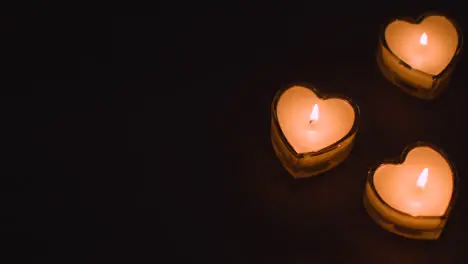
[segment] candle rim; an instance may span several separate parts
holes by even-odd
[[[441,12],[433,11],[435,12],[427,12],[420,16],[416,18],[409,16],[402,16],[388,20],[387,23],[382,24],[380,32],[379,37],[380,42],[385,49],[393,56],[398,59],[399,64],[410,70],[415,71],[421,74],[432,77],[434,83],[438,80],[442,79],[453,71],[455,65],[458,61],[460,57],[463,44],[463,38],[461,29],[455,21],[445,14]],[[448,64],[439,74],[435,75],[430,74],[420,70],[412,68],[412,67],[401,59],[390,49],[385,37],[385,33],[388,26],[392,23],[396,21],[403,21],[415,25],[422,23],[425,19],[432,16],[441,16],[448,20],[454,27],[457,33],[458,37],[458,41],[456,50],[453,57]]]
[[[427,142],[419,141],[412,144],[408,145],[398,157],[391,158],[385,159],[375,165],[369,169],[367,177],[367,182],[379,201],[387,207],[392,210],[400,214],[420,219],[447,219],[452,209],[455,199],[458,194],[457,190],[458,184],[458,175],[456,169],[454,165],[450,160],[447,155],[444,151],[433,144]],[[382,198],[376,189],[374,183],[374,175],[376,171],[380,166],[385,165],[398,165],[402,164],[406,159],[408,154],[414,149],[418,148],[421,147],[427,147],[437,152],[441,155],[450,167],[453,184],[452,194],[448,205],[443,215],[437,216],[414,216],[407,213],[399,210],[393,207],[386,202]]]
[[[306,156],[318,156],[322,154],[330,151],[337,148],[340,144],[350,137],[358,132],[360,112],[358,105],[350,98],[342,94],[334,93],[322,93],[318,90],[312,85],[308,83],[302,82],[295,82],[279,90],[275,95],[271,106],[271,110],[273,113],[274,123],[278,126],[278,130],[279,135],[283,140],[287,149],[297,158],[302,158]],[[282,94],[293,87],[301,87],[312,91],[316,95],[318,99],[322,100],[335,99],[340,99],[346,101],[352,108],[354,112],[354,121],[352,126],[348,133],[340,139],[334,143],[328,146],[317,151],[313,151],[304,153],[298,153],[292,146],[285,136],[283,131],[279,123],[277,112],[277,106],[280,98]]]

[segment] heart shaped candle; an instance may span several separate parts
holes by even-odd
[[[448,217],[449,210],[453,202],[455,183],[455,175],[453,167],[444,155],[433,146],[425,143],[420,143],[407,149],[399,161],[382,164],[369,172],[364,199],[366,208],[373,219],[387,230],[407,237],[421,239],[437,239],[442,231]]]
[[[399,19],[391,21],[382,32],[380,38],[380,43],[377,56],[380,68],[385,76],[392,82],[407,92],[415,96],[425,99],[433,99],[447,86],[450,74],[455,66],[455,63],[461,49],[462,39],[460,32],[454,23],[446,17],[441,15],[428,15],[414,21],[410,19]]]
[[[357,131],[358,110],[357,106],[352,104],[350,100],[343,97],[323,97],[312,87],[295,85],[277,93],[272,105],[272,142],[276,153],[285,168],[296,178],[312,176],[330,169],[342,162],[350,152],[355,135]]]

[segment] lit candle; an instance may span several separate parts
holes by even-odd
[[[278,92],[272,104],[272,142],[276,153],[285,168],[296,178],[306,177],[319,174],[336,166],[346,158],[350,151],[357,131],[358,109],[350,100],[342,97],[321,97],[314,88],[296,85]]]
[[[429,144],[419,143],[415,146],[408,148],[403,155],[404,162],[398,161],[380,165],[375,169],[370,170],[364,197],[366,209],[375,221],[387,230],[407,237],[421,239],[437,239],[442,231],[448,217],[449,210],[453,202],[453,196],[455,185],[455,176],[453,167],[441,152]]]
[[[455,65],[456,58],[461,48],[461,36],[460,32],[452,21],[445,17],[440,15],[433,15],[424,17],[415,22],[404,20],[392,20],[381,34],[379,49],[377,55],[380,68],[385,76],[392,82],[407,92],[420,98],[427,99],[433,99],[447,86],[450,74]]]

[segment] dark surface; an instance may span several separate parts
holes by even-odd
[[[2,182],[2,239],[18,263],[82,262],[89,263],[289,263],[467,263],[468,202],[465,178],[467,174],[467,62],[462,58],[456,69],[450,86],[437,101],[426,102],[406,95],[383,78],[376,65],[375,54],[381,22],[400,15],[415,15],[434,10],[445,12],[458,22],[467,36],[464,4],[375,2],[361,5],[327,7],[311,2],[301,4],[207,3],[162,5],[152,17],[116,17],[104,19],[68,18],[59,23],[54,19],[39,17],[31,27],[19,17],[11,17],[5,31],[13,36],[43,40],[23,57],[34,57],[29,66],[34,97],[5,98],[4,108],[5,126],[16,128],[8,138],[31,135],[36,151],[27,151],[28,145],[11,140],[6,143],[12,150],[4,162],[16,172]],[[379,160],[400,155],[406,145],[420,140],[430,142],[445,150],[457,168],[460,177],[459,196],[445,231],[438,241],[413,241],[391,234],[376,225],[363,209],[362,198],[367,170]],[[361,122],[354,149],[346,161],[335,169],[315,178],[295,180],[286,173],[275,156],[269,139],[270,103],[277,90],[297,81],[311,83],[323,92],[344,93],[360,104]],[[27,163],[18,157],[31,157],[31,164]]]

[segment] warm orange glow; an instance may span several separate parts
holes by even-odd
[[[426,46],[428,43],[428,37],[426,33],[425,32],[421,35],[420,40],[420,44],[424,46]]]
[[[319,108],[317,104],[315,104],[312,111],[310,115],[310,122],[314,122],[319,120]]]
[[[416,184],[418,187],[422,189],[425,188],[427,182],[428,176],[428,168],[424,168],[419,177]]]
[[[406,82],[426,88],[433,89],[433,81],[431,76],[424,77],[418,73],[401,66],[399,63],[400,59],[413,68],[431,75],[438,75],[450,64],[459,46],[459,34],[455,26],[450,20],[443,16],[428,16],[418,24],[409,23],[403,20],[396,20],[388,25],[385,31],[385,38],[391,52],[387,52],[383,49],[384,57],[384,63],[401,78]]]

